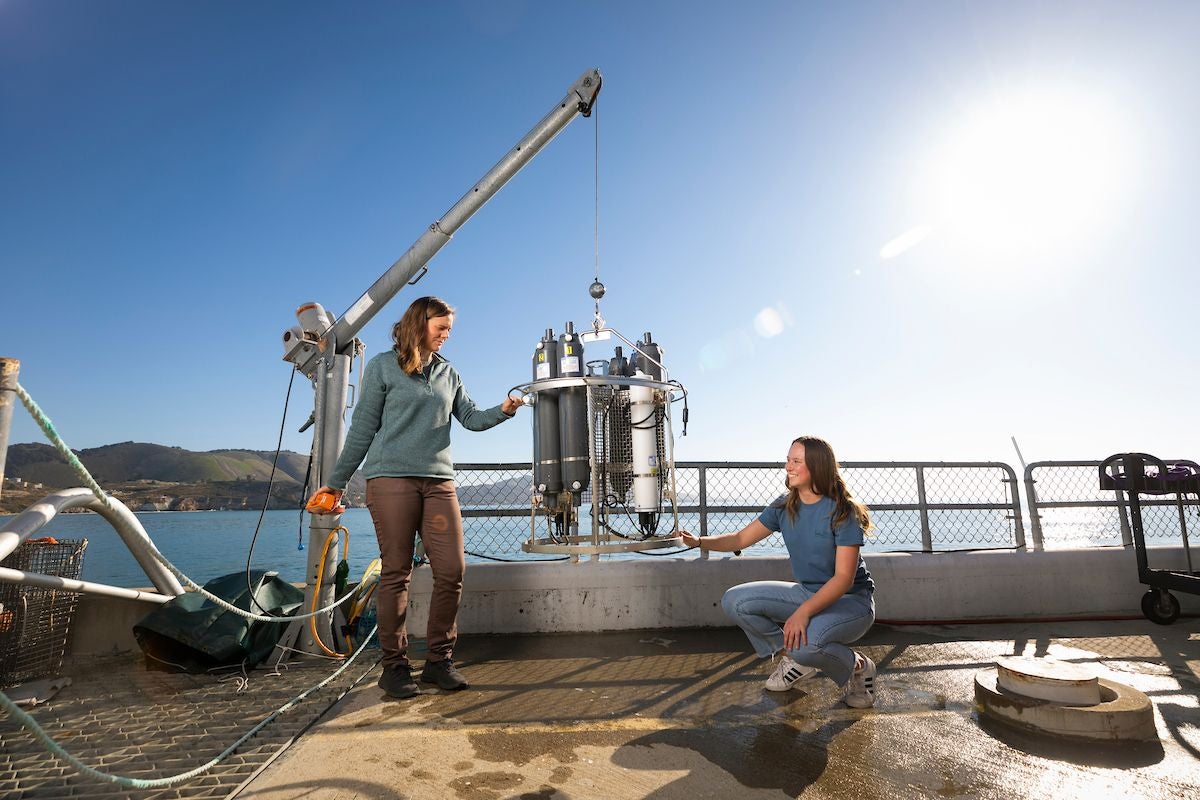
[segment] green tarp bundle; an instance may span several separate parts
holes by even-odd
[[[253,668],[270,654],[287,627],[287,623],[252,621],[219,606],[197,593],[187,593],[174,598],[153,611],[134,626],[133,631],[140,647],[150,660],[161,665],[189,672],[205,672],[228,668]],[[205,590],[237,607],[260,615],[289,616],[303,605],[304,592],[281,579],[273,572],[255,570],[250,572],[249,585],[254,587],[253,597],[256,602],[252,606],[246,571],[213,579],[204,586]]]

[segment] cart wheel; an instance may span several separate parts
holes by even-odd
[[[1168,591],[1164,589],[1151,589],[1142,597],[1141,606],[1144,616],[1149,620],[1160,625],[1170,625],[1179,617],[1181,608],[1178,600]]]

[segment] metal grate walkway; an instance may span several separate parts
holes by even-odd
[[[132,778],[151,779],[168,777],[191,770],[211,760],[272,712],[334,671],[337,665],[325,660],[285,664],[278,673],[266,666],[249,672],[243,682],[241,674],[219,676],[172,673],[147,669],[139,653],[68,661],[61,673],[74,681],[49,702],[32,709],[31,714],[63,748],[96,769]],[[378,660],[378,650],[368,650],[340,677],[276,719],[212,770],[181,785],[142,791],[100,782],[80,774],[45,751],[40,742],[7,715],[0,718],[0,797],[23,800],[37,798],[225,798],[317,719]]]

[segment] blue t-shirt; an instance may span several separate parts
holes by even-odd
[[[793,575],[797,582],[815,593],[832,578],[835,572],[837,546],[861,546],[864,542],[863,529],[852,513],[834,530],[831,520],[837,505],[833,499],[825,497],[810,505],[800,502],[794,522],[790,517],[784,505],[788,496],[784,495],[775,501],[760,514],[759,521],[773,532],[781,532],[789,554]],[[860,552],[853,584],[848,591],[852,593],[873,593],[874,585]]]

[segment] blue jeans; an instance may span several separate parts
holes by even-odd
[[[811,618],[806,632],[807,644],[788,651],[787,655],[798,663],[817,668],[839,685],[845,685],[852,675],[856,660],[854,652],[846,644],[861,638],[870,628],[876,618],[872,593],[848,593]],[[725,612],[743,629],[759,657],[771,656],[783,649],[783,624],[813,593],[800,584],[778,581],[758,581],[732,587],[723,595],[722,606]]]

